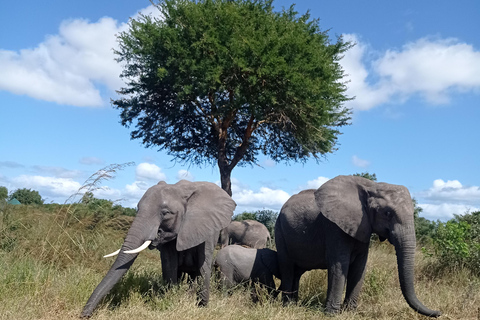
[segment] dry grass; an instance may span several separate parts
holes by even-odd
[[[18,207],[0,212],[0,319],[77,319],[86,301],[112,263],[114,259],[102,259],[102,255],[116,250],[120,245],[125,234],[125,218],[115,218],[121,220],[93,222],[87,218],[78,221],[68,219],[68,212],[46,213],[39,207]],[[165,318],[171,320],[186,319],[331,319],[322,313],[326,292],[326,272],[322,270],[310,271],[301,278],[300,303],[284,307],[278,300],[254,304],[245,288],[238,288],[229,296],[213,283],[210,302],[207,308],[195,308],[195,293],[187,284],[166,291],[162,285],[159,252],[149,251],[141,254],[127,275],[100,306],[94,315],[94,319],[140,319],[144,320]],[[344,312],[334,318],[339,320],[360,319],[420,319],[425,318],[409,308],[400,292],[397,275],[395,254],[392,246],[384,243],[372,247],[369,258],[367,275],[357,312]],[[416,291],[419,298],[426,306],[443,311],[442,319],[480,319],[480,279],[472,276],[466,271],[460,270],[450,273],[441,273],[432,267],[433,263],[419,252],[416,261]]]

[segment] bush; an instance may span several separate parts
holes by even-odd
[[[445,223],[439,222],[437,229],[432,238],[435,252],[439,260],[438,261],[441,267],[450,269],[461,268],[466,268],[470,270],[475,274],[480,275],[480,212],[475,212],[462,215],[457,215],[452,219]]]

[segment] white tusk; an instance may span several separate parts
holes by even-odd
[[[136,249],[125,251],[123,252],[129,254],[138,253],[143,250],[147,248],[151,243],[153,241],[147,240],[149,241],[145,241],[145,243],[141,246]]]
[[[110,254],[103,256],[105,258],[114,256],[119,254],[120,250],[119,248],[118,250]]]

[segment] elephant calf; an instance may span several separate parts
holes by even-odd
[[[276,288],[273,276],[280,278],[276,252],[267,248],[259,249],[248,248],[238,245],[230,245],[221,249],[216,256],[214,264],[216,268],[220,271],[222,283],[227,287],[231,287],[237,284],[251,280],[266,287],[271,294]]]
[[[245,245],[252,248],[259,249],[265,248],[267,243],[271,240],[270,233],[266,227],[266,226],[259,222],[254,220],[244,220],[242,221],[232,221],[229,226],[223,229],[220,234],[220,241],[223,247],[224,247],[230,244],[234,244]]]

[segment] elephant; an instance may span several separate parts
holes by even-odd
[[[229,244],[235,244],[244,245],[253,248],[258,249],[265,248],[267,241],[271,241],[270,234],[266,226],[259,222],[254,220],[245,220],[241,221],[233,221],[227,226],[229,227],[223,229],[220,234],[220,242],[223,248]]]
[[[251,280],[264,286],[271,295],[276,288],[273,276],[280,278],[278,265],[277,253],[271,249],[265,248],[260,249],[248,248],[238,245],[229,245],[219,250],[214,262],[214,267],[220,271],[222,283],[229,288],[237,284],[243,283]]]
[[[198,295],[198,302],[201,307],[207,305],[209,298],[210,277],[214,251],[220,231],[230,223],[236,204],[227,193],[215,184],[208,182],[193,182],[182,180],[174,184],[168,184],[162,181],[148,189],[138,203],[138,211],[128,231],[121,249],[105,257],[119,254],[112,266],[103,279],[93,292],[83,309],[80,317],[90,317],[95,308],[101,300],[121,278],[131,266],[141,250],[157,248],[160,252],[163,279],[168,284],[177,284],[183,274],[187,274],[194,280],[199,276],[202,283]]]
[[[414,208],[412,199],[407,187],[385,183],[378,183],[362,177],[352,176],[338,176],[324,183],[318,190],[306,190],[294,195],[283,205],[275,225],[275,238],[280,272],[282,279],[279,291],[283,292],[283,301],[298,300],[298,292],[300,277],[304,272],[314,269],[328,269],[328,284],[325,310],[326,314],[333,314],[345,309],[349,310],[357,308],[358,298],[364,278],[371,234],[376,233],[381,241],[388,239],[394,246],[396,251],[399,279],[402,293],[409,306],[420,314],[437,318],[442,312],[432,310],[424,306],[417,297],[414,290],[414,257],[416,245],[414,222]],[[342,295],[346,284],[345,298],[342,306]]]

